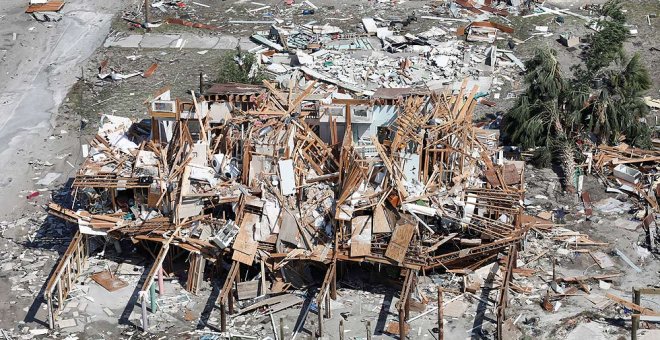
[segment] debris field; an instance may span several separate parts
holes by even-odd
[[[4,249],[0,263],[7,288],[35,300],[28,314],[44,316],[39,327],[26,321],[14,330],[0,330],[5,338],[101,336],[267,339],[476,338],[618,338],[651,339],[659,336],[660,302],[658,214],[660,191],[659,140],[648,150],[630,145],[581,144],[586,161],[578,165],[575,187],[561,186],[568,181],[552,170],[530,166],[526,150],[503,144],[499,127],[503,111],[518,94],[527,64],[517,53],[531,39],[557,38],[548,26],[536,25],[527,41],[513,37],[519,20],[566,17],[587,31],[595,18],[589,8],[564,9],[537,1],[406,1],[410,13],[386,16],[397,4],[377,0],[363,13],[346,13],[346,21],[338,17],[349,4],[308,1],[227,2],[146,0],[130,2],[115,20],[125,26],[109,34],[94,64],[93,76],[84,73],[79,82],[80,99],[94,102],[80,109],[67,100],[65,113],[79,113],[87,138],[80,140],[81,161],[60,172],[48,161],[34,161],[35,184],[47,188],[26,192],[23,199],[47,212],[0,224],[2,233],[34,223],[46,226],[39,230],[29,228],[22,248]],[[252,82],[217,82],[210,70],[214,55],[234,51],[234,61]],[[26,9],[39,23],[67,21],[65,1],[32,1]],[[555,44],[570,49],[580,45],[580,38],[563,30]],[[199,71],[172,71],[184,58],[204,60]],[[90,325],[108,322],[107,331],[92,332]],[[653,111],[660,108],[657,100],[647,96],[646,103]],[[144,113],[111,109],[142,106]],[[41,253],[59,249],[57,261]]]

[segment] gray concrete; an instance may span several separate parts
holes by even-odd
[[[203,36],[191,33],[173,34],[160,34],[146,33],[145,35],[137,34],[109,37],[104,44],[105,47],[137,48],[172,48],[195,49],[234,50],[238,45],[243,50],[248,50],[258,46],[247,38],[239,38],[227,35],[213,36]]]

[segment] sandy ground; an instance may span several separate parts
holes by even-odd
[[[25,12],[26,0],[4,0],[1,13],[2,21],[0,28],[0,108],[0,145],[4,146],[0,155],[0,178],[1,194],[0,217],[19,213],[24,207],[26,190],[32,190],[32,177],[30,160],[38,159],[54,163],[65,163],[64,158],[52,160],[56,154],[62,154],[70,146],[77,144],[72,141],[61,143],[48,138],[54,133],[61,136],[61,131],[53,132],[54,123],[51,119],[80,73],[79,65],[92,55],[108,33],[113,16],[122,6],[122,1],[99,1],[89,0],[69,1],[61,12],[64,16],[60,22],[39,23]],[[68,161],[75,164],[76,155],[69,155]],[[69,165],[58,171],[71,171]],[[75,153],[76,147],[68,153]]]
[[[101,45],[110,28],[112,18],[122,5],[122,1],[110,1],[102,2],[91,0],[69,1],[61,12],[64,18],[58,22],[41,23],[24,13],[27,1],[19,0],[3,0],[0,12],[0,123],[0,179],[0,218],[3,224],[24,217],[25,226],[13,228],[4,233],[0,243],[4,256],[11,256],[13,244],[25,242],[26,231],[40,225],[37,221],[27,218],[44,212],[40,205],[52,199],[50,188],[55,188],[67,180],[73,168],[81,159],[78,155],[79,141],[75,131],[57,129],[53,117],[80,72],[79,66]],[[6,275],[12,273],[2,273],[0,280],[0,290],[7,293],[0,305],[0,327],[11,329],[27,316],[40,309],[38,305],[33,311],[29,307],[35,295],[29,292],[9,293],[12,284]],[[27,250],[31,257],[42,259],[37,261],[43,268],[35,267],[35,271],[45,269],[47,274],[55,263],[46,256],[60,247],[54,246],[47,249],[38,248]],[[36,185],[35,180],[44,176],[49,172],[60,173],[59,178],[48,185]],[[37,191],[40,196],[27,200],[26,195]]]

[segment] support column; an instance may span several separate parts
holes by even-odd
[[[150,2],[149,0],[145,0],[144,2],[145,16],[145,22],[144,24],[147,31],[148,32],[152,31],[151,30],[148,26],[148,23],[149,25],[151,15],[150,14]]]
[[[282,317],[280,317],[279,330],[279,334],[280,334],[279,338],[282,340],[284,340],[285,339],[284,334],[284,318]]]
[[[366,332],[367,340],[371,340],[372,339],[371,326],[371,322],[372,321],[368,320],[366,322]]]
[[[226,312],[225,307],[226,307],[224,303],[221,303],[220,306],[220,314],[221,328],[221,332],[225,332],[227,331],[226,318]]]
[[[234,279],[239,275],[239,271],[240,263],[234,260],[228,273],[222,288],[218,301],[221,311],[221,328],[222,332],[226,332],[227,326],[227,313],[226,308],[229,303],[229,313],[233,313],[233,296],[232,292],[233,284]]]
[[[410,292],[407,299],[406,298],[406,303],[404,304],[404,326],[408,323],[406,322],[410,317]],[[405,327],[404,329],[404,337],[401,339],[405,339],[405,335],[407,334],[405,331]]]
[[[410,317],[410,304],[411,296],[412,286],[411,284],[411,289],[408,290],[408,295],[406,299],[405,308],[405,320],[408,320]]]
[[[337,264],[335,260],[333,267],[332,278],[330,284],[330,297],[334,300],[338,299],[337,298]]]
[[[157,312],[156,295],[156,283],[152,283],[152,284],[150,287],[150,294],[151,312],[153,313]]]
[[[189,258],[189,264],[186,285],[186,290],[191,293],[196,294],[198,263],[198,254],[191,252]]]
[[[633,311],[633,314],[631,318],[632,323],[631,328],[631,340],[636,340],[637,338],[637,332],[639,328],[640,316],[641,314],[637,313]],[[632,292],[633,299],[633,303],[640,305],[641,301],[641,295],[639,289],[637,289],[633,287]]]
[[[396,306],[399,314],[399,339],[406,339],[406,321],[409,316],[410,302],[410,297],[412,289],[415,279],[415,273],[409,269],[405,269],[405,276],[402,288],[399,299]]]
[[[496,309],[497,320],[496,333],[496,339],[503,340],[503,325],[506,318],[506,312],[508,297],[509,284],[513,276],[513,269],[515,265],[517,257],[517,244],[514,244],[509,247],[507,263],[505,269],[502,283]],[[554,258],[553,260],[553,268],[554,266]]]
[[[48,315],[49,327],[50,329],[54,329],[54,314],[52,297],[50,293],[49,293],[47,294],[46,295],[46,299],[48,310]]]
[[[203,282],[205,270],[206,260],[204,256],[200,255],[198,261],[198,266],[196,282],[196,291],[198,290],[202,283]]]
[[[159,268],[158,275],[158,287],[159,295],[161,295],[165,293],[164,286],[164,272],[161,264]]]
[[[319,290],[315,301],[317,305],[318,311],[318,318],[319,322],[318,331],[318,335],[322,337],[323,331],[322,325],[324,314],[324,307],[325,309],[325,318],[331,318],[330,303],[330,295],[331,295],[333,279],[336,266],[336,261],[333,261],[328,267],[325,274],[322,285]]]
[[[402,340],[406,338],[405,325],[406,325],[405,320],[405,312],[403,307],[400,307],[399,312],[399,339],[401,339]]]
[[[332,318],[331,307],[329,292],[326,292],[326,295],[324,299],[325,301],[325,318],[329,318],[328,319]]]
[[[227,300],[228,306],[228,314],[233,315],[235,311],[234,310],[234,299],[232,289],[233,291],[233,284],[232,287],[230,289]]]
[[[145,332],[147,331],[149,327],[148,322],[148,315],[146,298],[143,295],[142,297],[141,305],[142,309],[142,321],[143,331]]]
[[[323,336],[323,310],[326,298],[322,298],[322,302],[321,303],[317,305],[318,311],[318,326],[317,337],[320,338]]]
[[[339,326],[339,338],[340,340],[344,340],[344,326],[343,319],[340,319]]]
[[[140,293],[141,300],[143,307],[143,318],[146,318],[146,313],[147,293],[151,302],[151,312],[154,313],[157,311],[156,298],[156,276],[158,272],[162,265],[163,261],[167,255],[169,251],[169,243],[171,242],[171,238],[163,244],[156,258],[154,263],[151,267],[143,283]]]
[[[443,293],[442,289],[439,285],[438,288],[438,340],[444,340],[444,325],[443,316],[444,312],[443,307]]]

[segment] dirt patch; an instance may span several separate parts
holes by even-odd
[[[216,77],[219,57],[225,51],[211,50],[191,50],[165,49],[161,50],[120,48],[101,48],[83,68],[83,77],[73,86],[60,110],[58,122],[63,126],[83,124],[85,134],[94,133],[100,114],[110,114],[128,117],[139,120],[149,118],[144,102],[160,88],[170,86],[174,97],[184,98],[192,96],[190,91],[199,92],[199,74],[202,73],[205,80],[210,81]],[[108,67],[121,74],[130,74],[136,72],[143,72],[155,63],[159,66],[150,78],[145,78],[140,75],[123,80],[99,79],[98,67],[106,60]]]

